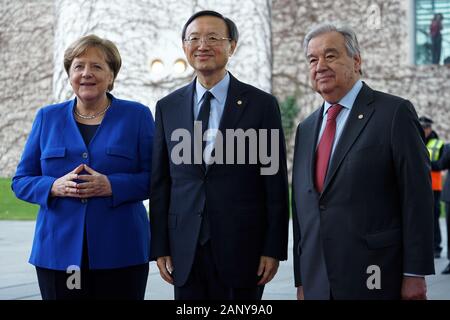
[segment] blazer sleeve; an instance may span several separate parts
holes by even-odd
[[[267,140],[268,152],[271,156],[272,160],[270,164],[262,166],[262,170],[267,170],[263,176],[266,193],[265,205],[267,212],[267,230],[262,255],[272,257],[282,261],[287,259],[289,219],[289,209],[286,154],[285,140],[281,122],[281,117],[279,107],[276,99],[273,96],[271,102],[266,106],[262,128],[268,130]],[[278,133],[277,140],[272,142],[272,130]]]
[[[15,174],[12,180],[12,184],[11,186],[17,198],[32,203],[37,204],[46,209],[51,203],[50,191],[53,183],[58,178],[42,175],[40,157],[41,159],[41,150],[40,143],[42,128],[44,120],[44,113],[42,109],[37,112],[37,114],[27,141],[20,161]]]
[[[442,155],[439,160],[435,161],[432,161],[431,164],[432,170],[437,171],[441,171],[445,170],[450,169],[450,144],[446,144],[442,149]]]
[[[397,182],[398,184],[402,211],[403,251],[403,272],[409,274],[428,275],[434,273],[433,241],[433,198],[430,173],[430,163],[428,153],[421,137],[421,130],[414,107],[409,101],[405,101],[396,110],[392,124],[391,132],[392,150]]]
[[[153,155],[153,163],[151,184],[150,205],[150,219],[152,239],[151,244],[151,257],[153,260],[162,256],[170,256],[168,232],[168,214],[170,199],[171,182],[169,165],[170,161],[164,132],[164,127],[160,103],[158,102],[156,106],[156,125],[154,146]]]
[[[115,207],[127,202],[136,201],[141,201],[149,198],[150,190],[150,179],[152,163],[152,150],[154,131],[154,121],[149,108],[143,108],[140,117],[138,142],[139,154],[139,173],[116,173],[108,175],[112,190],[111,206]]]

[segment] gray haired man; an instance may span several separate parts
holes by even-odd
[[[294,245],[294,262],[295,282],[299,299],[426,299],[426,285],[424,275],[434,274],[433,247],[433,200],[429,171],[429,159],[423,140],[423,134],[413,106],[408,100],[374,90],[360,80],[362,60],[356,34],[350,29],[327,24],[312,29],[305,37],[304,48],[309,67],[311,84],[314,90],[321,95],[324,101],[316,111],[299,124],[296,135],[292,182]]]

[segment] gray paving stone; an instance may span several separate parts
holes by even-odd
[[[34,222],[28,221],[0,221],[0,300],[40,300],[40,295],[34,267],[27,263],[34,230]],[[288,261],[281,262],[277,275],[266,287],[263,299],[270,300],[291,300],[296,299],[296,291],[294,287],[292,261],[292,232],[290,232],[289,251],[289,257]],[[438,300],[450,300],[450,275],[444,275],[440,274],[447,264],[445,248],[440,259],[435,259],[436,275],[427,277],[429,299]],[[146,294],[145,298],[151,300],[173,300],[173,287],[162,280],[155,263],[151,262]],[[445,221],[441,219],[441,228],[443,235],[443,244],[446,244]]]

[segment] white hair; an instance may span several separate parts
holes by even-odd
[[[360,54],[360,49],[356,34],[350,27],[345,26],[339,27],[334,24],[330,23],[324,23],[316,26],[309,30],[304,39],[303,45],[305,57],[307,56],[307,50],[309,42],[314,38],[325,33],[332,32],[337,32],[343,35],[345,41],[345,45],[347,53],[350,57],[353,57]]]

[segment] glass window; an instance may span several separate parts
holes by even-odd
[[[450,0],[415,0],[415,60],[416,64],[450,64]]]

